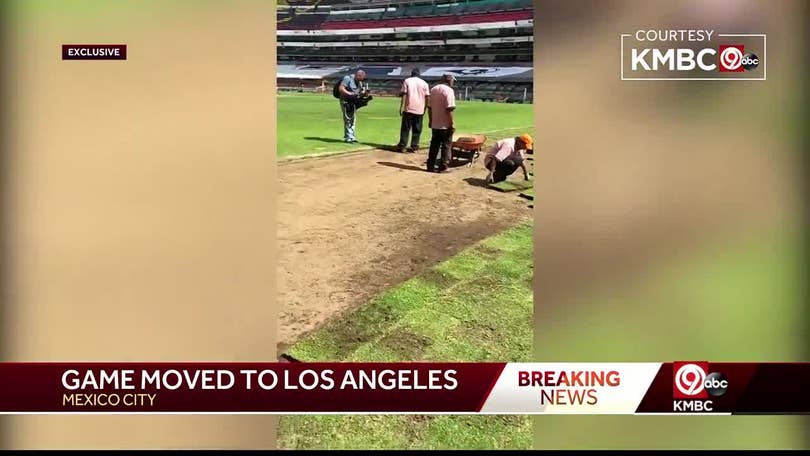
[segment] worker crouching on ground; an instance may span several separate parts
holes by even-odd
[[[522,169],[525,180],[529,180],[529,175],[525,164],[526,152],[533,149],[533,141],[530,135],[526,134],[521,135],[513,138],[508,138],[497,141],[486,154],[484,161],[485,166],[489,172],[486,179],[487,183],[495,183],[504,181],[519,168]]]

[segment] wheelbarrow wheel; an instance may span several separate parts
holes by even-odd
[[[480,156],[480,149],[475,151],[469,165],[469,167],[472,167],[475,162]]]

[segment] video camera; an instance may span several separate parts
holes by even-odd
[[[356,110],[367,105],[373,98],[366,84],[362,83],[361,84],[359,93],[355,96],[349,99],[349,100],[355,107]]]

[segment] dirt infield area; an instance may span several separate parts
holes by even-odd
[[[486,173],[480,159],[472,168],[464,166],[445,174],[428,173],[424,169],[426,153],[402,154],[377,150],[356,154],[279,163],[280,196],[279,231],[279,282],[282,311],[279,320],[279,340],[280,350],[329,320],[364,303],[377,294],[421,272],[476,242],[532,217],[528,201],[513,193],[501,193],[487,188],[482,184]]]

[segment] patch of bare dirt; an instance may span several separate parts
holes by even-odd
[[[282,163],[279,168],[280,189],[279,240],[279,284],[282,310],[279,321],[279,343],[286,346],[331,319],[362,304],[383,291],[427,270],[432,266],[485,238],[532,217],[527,201],[512,193],[500,193],[480,186],[485,171],[479,161],[472,167],[456,168],[446,175],[424,172],[425,154],[400,154],[378,150],[363,154]]]

